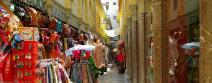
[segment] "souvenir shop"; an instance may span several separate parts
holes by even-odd
[[[199,11],[196,11],[194,12],[183,17],[181,17],[185,19],[181,19],[172,24],[171,28],[169,32],[169,62],[168,60],[169,66],[169,83],[179,83],[177,82],[184,83],[199,83],[199,55],[200,57],[199,50],[200,46],[199,39],[200,35],[199,37]]]
[[[104,49],[108,48],[98,40],[93,44],[85,42],[89,40],[90,34],[83,32],[79,32],[77,28],[70,25],[56,17],[48,15],[47,11],[37,8],[25,2],[21,1],[11,0],[12,4],[10,8],[8,7],[0,1],[0,63],[0,83],[4,82],[9,83],[15,83],[13,82],[22,83],[68,83],[72,82],[81,83],[93,83],[101,72],[103,72],[99,70],[105,70],[105,58],[108,52]]]

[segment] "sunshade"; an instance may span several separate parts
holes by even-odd
[[[95,46],[91,45],[79,45],[75,46],[71,48],[69,48],[69,49],[65,51],[65,54],[68,56],[72,55],[72,52],[75,50],[86,50],[91,51],[95,49]]]
[[[200,43],[198,42],[190,42],[192,43],[187,43],[181,46],[182,48],[190,50],[189,49],[195,48],[199,48],[200,47]]]

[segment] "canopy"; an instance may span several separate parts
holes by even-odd
[[[190,42],[192,43],[187,43],[181,46],[182,48],[190,50],[190,49],[195,48],[199,48],[200,47],[200,43],[198,42]]]
[[[73,54],[72,52],[75,50],[86,50],[91,51],[95,49],[95,46],[91,45],[77,45],[73,47],[68,49],[68,50],[65,51],[65,53],[68,57],[69,56]]]

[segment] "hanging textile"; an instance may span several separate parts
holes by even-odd
[[[63,25],[62,27],[62,21],[61,20],[57,20],[56,29],[56,30],[58,33],[62,33],[62,29]]]
[[[93,82],[97,76],[96,74],[98,74],[98,70],[95,65],[94,63],[94,59],[91,59],[93,54],[93,51],[89,50],[86,47],[88,47],[88,45],[85,47],[82,46],[86,46],[85,45],[81,45],[82,47],[78,46],[80,47],[76,47],[68,50],[69,52],[72,51],[71,53],[73,61],[74,61],[73,66],[72,64],[70,75],[72,76],[70,76],[73,82],[80,83],[93,83]],[[90,46],[89,49],[91,49]],[[86,49],[88,50],[85,50]]]
[[[52,17],[48,26],[49,29],[54,30],[55,30],[56,26],[57,23],[55,18],[53,17]]]
[[[72,81],[78,83],[93,83],[93,81],[95,77],[92,77],[95,75],[92,75],[93,72],[90,66],[89,67],[89,63],[87,61],[83,61],[80,65],[80,63],[74,63],[72,67],[71,73],[71,77],[70,75]]]
[[[43,59],[45,60],[40,60],[38,64],[41,65],[43,65],[37,69],[42,69],[44,70],[40,72],[44,74],[45,75],[40,75],[38,76],[39,80],[37,81],[41,81],[47,83],[70,83],[70,80],[67,73],[65,69],[57,60],[53,59]]]
[[[74,63],[72,67],[71,76],[71,80],[74,82],[78,83],[82,83],[81,74],[81,65],[78,63]]]
[[[96,44],[96,47],[94,51],[94,60],[97,67],[97,68],[101,68],[101,65],[103,62],[102,50],[102,46],[100,44]]]
[[[9,8],[0,1],[0,35],[1,33],[0,38],[0,83],[9,82],[13,82],[14,80],[14,63],[12,53],[11,55],[12,48],[10,44],[10,39],[12,39],[13,33],[15,33],[18,28],[19,25],[21,25],[23,24],[19,22],[21,21],[9,10]]]
[[[31,26],[37,27],[38,25],[38,13],[36,9],[35,11],[35,9],[31,7],[27,7],[27,11],[29,12],[31,19],[30,27]]]
[[[12,50],[13,56],[14,66],[14,70],[18,72],[13,75],[14,77],[15,75],[15,80],[16,78],[18,82],[34,82],[36,81],[36,77],[34,73],[35,73],[36,65],[35,61],[36,62],[38,58],[38,50],[37,45],[38,47],[38,42],[30,41],[24,41],[23,43],[23,47],[18,49],[14,49]]]
[[[88,83],[89,81],[88,77],[89,78],[87,71],[88,73],[89,71],[87,69],[86,64],[82,64],[82,71],[81,69],[82,73],[82,77],[83,83]]]

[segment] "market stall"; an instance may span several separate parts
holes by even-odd
[[[63,37],[62,32],[65,26],[65,22],[63,22],[55,17],[50,17],[46,12],[28,4],[22,1],[15,1],[11,0],[12,4],[10,9],[6,6],[0,1],[0,20],[1,24],[0,29],[0,47],[1,45],[0,54],[0,82],[7,82],[12,83],[16,81],[20,83],[34,83],[39,81],[41,83],[61,83],[59,82],[65,83],[69,83],[70,80],[65,69],[66,63],[64,58]]]
[[[99,75],[99,71],[105,66],[106,60],[105,58],[108,53],[105,51],[106,46],[100,42],[94,44],[90,43],[93,40],[89,39],[88,33],[82,32],[60,19],[55,16],[48,14],[46,10],[40,9],[23,1],[19,0],[11,0],[11,5],[10,9],[6,6],[0,1],[0,63],[0,83],[5,82],[12,83],[16,81],[20,83],[37,83],[35,82],[44,83],[69,83],[72,81],[79,83],[94,83]]]
[[[73,61],[71,68],[71,72],[70,76],[73,82],[80,83],[93,83],[95,80],[97,76],[97,74],[98,72],[93,60],[93,51],[95,47],[96,46],[88,45],[75,45],[77,46],[73,47],[66,51],[66,55],[72,57],[72,61]]]

